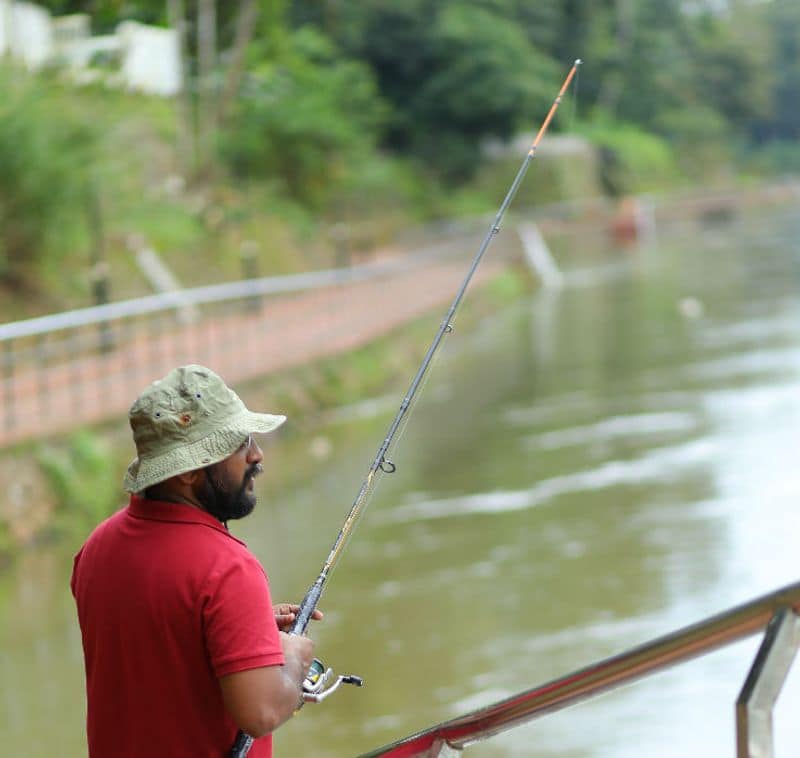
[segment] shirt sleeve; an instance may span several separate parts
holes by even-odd
[[[73,597],[76,597],[78,566],[79,561],[83,552],[83,548],[81,548],[78,553],[74,556],[73,563],[73,568],[70,581],[70,587]]]
[[[202,620],[206,646],[212,668],[217,678],[236,672],[265,666],[282,665],[284,660],[278,629],[274,617],[268,581],[263,569],[252,555],[240,555],[221,568],[215,569],[208,578],[203,596]]]

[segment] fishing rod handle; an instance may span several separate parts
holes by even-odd
[[[232,746],[226,757],[227,758],[245,758],[251,747],[255,739],[243,731],[239,730]]]
[[[324,580],[324,571],[309,589],[301,603],[299,611],[289,633],[296,635],[303,635],[310,622],[312,614],[316,608],[323,590]],[[245,758],[254,742],[253,738],[240,729],[226,758]]]
[[[242,730],[238,730],[234,742],[226,758],[245,758],[253,744],[254,738],[249,735]],[[289,633],[299,635],[303,633],[305,626],[302,631],[296,631],[303,609],[308,601],[311,590],[309,590],[301,605],[301,612],[298,616],[293,627]],[[316,606],[316,600],[318,600],[320,592],[316,592],[316,599],[309,607],[308,615],[309,620],[311,614]],[[302,693],[301,698],[299,707],[303,705]],[[312,587],[312,591],[317,586],[316,582]],[[306,678],[310,675],[306,673]],[[321,661],[318,665],[322,666]]]
[[[322,594],[325,578],[323,572],[317,579],[307,592],[300,604],[300,607],[294,622],[290,630],[291,634],[301,635],[305,633]]]

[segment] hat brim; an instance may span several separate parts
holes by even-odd
[[[285,422],[287,416],[252,412],[247,409],[230,419],[223,429],[219,429],[196,441],[182,443],[162,452],[157,456],[142,458],[136,457],[128,467],[123,484],[125,490],[134,493],[140,492],[156,484],[179,474],[209,466],[226,459],[240,447],[244,438],[251,434],[264,434],[275,430]]]

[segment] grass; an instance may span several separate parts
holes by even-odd
[[[40,111],[51,115],[51,121],[67,120],[87,126],[96,137],[91,165],[87,165],[101,214],[101,228],[92,227],[84,207],[75,207],[69,236],[61,235],[57,259],[36,269],[28,289],[7,289],[0,300],[0,318],[10,320],[94,305],[90,274],[97,239],[103,239],[102,255],[107,266],[110,298],[115,301],[153,293],[150,285],[136,264],[134,247],[145,244],[153,248],[185,287],[238,279],[244,276],[243,250],[248,253],[257,275],[291,273],[334,265],[342,245],[340,230],[345,229],[347,251],[362,258],[392,243],[404,229],[438,218],[488,213],[497,208],[515,174],[522,156],[485,165],[471,183],[461,188],[444,187],[424,165],[376,151],[362,151],[341,178],[327,206],[313,211],[282,195],[275,182],[234,180],[219,164],[202,179],[185,182],[177,148],[178,118],[176,104],[170,100],[119,91],[97,84],[77,88],[50,74],[28,79]],[[537,161],[536,176],[522,188],[520,203],[559,197],[565,191],[579,195],[597,193],[590,169],[546,160]],[[22,72],[10,72],[19,80]]]

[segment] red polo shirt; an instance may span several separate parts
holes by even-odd
[[[87,722],[89,753],[92,758],[137,758],[159,756],[174,758],[219,758],[227,753],[238,729],[224,708],[218,677],[238,671],[285,663],[274,617],[267,578],[258,560],[211,515],[193,506],[151,501],[132,495],[129,506],[97,526],[75,558],[71,587],[76,600],[85,656],[88,707]],[[273,754],[271,734],[254,742],[249,758],[267,758]]]

